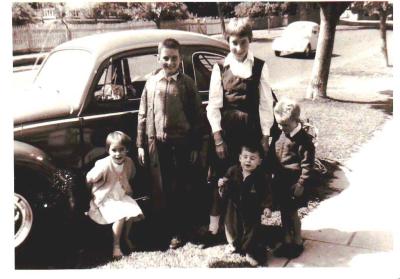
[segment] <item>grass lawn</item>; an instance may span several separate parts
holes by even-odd
[[[338,162],[345,165],[347,160],[380,128],[387,118],[392,117],[393,105],[393,99],[392,68],[382,67],[383,59],[378,52],[362,63],[355,63],[337,68],[332,67],[328,87],[329,98],[312,101],[303,99],[307,85],[307,81],[300,82],[296,88],[280,88],[276,90],[278,98],[285,96],[297,99],[302,107],[302,115],[304,119],[309,118],[318,129],[317,157],[333,162]],[[248,267],[244,257],[237,255],[228,255],[224,253],[225,245],[220,245],[206,249],[201,249],[197,244],[189,243],[176,250],[135,252],[117,261],[94,261],[90,267],[102,269],[140,268],[157,267]],[[300,210],[300,215],[303,216],[318,206],[320,200],[313,200],[308,207]],[[279,225],[279,212],[274,212],[272,217],[267,224],[274,225]]]

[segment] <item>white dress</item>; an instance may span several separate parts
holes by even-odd
[[[109,224],[124,218],[136,217],[135,219],[139,220],[144,218],[143,213],[136,201],[128,195],[125,192],[121,184],[121,180],[122,176],[127,175],[124,171],[124,164],[120,165],[115,164],[111,159],[110,162],[111,168],[107,168],[106,172],[107,171],[112,172],[107,175],[117,176],[117,179],[112,179],[115,185],[107,185],[112,187],[110,191],[105,195],[100,204],[97,207],[93,199],[90,204],[90,209],[88,213],[89,217],[94,221],[99,224]]]

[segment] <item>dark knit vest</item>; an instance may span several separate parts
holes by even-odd
[[[224,102],[223,107],[227,109],[237,109],[243,112],[250,113],[258,114],[259,98],[259,84],[264,61],[254,57],[254,62],[251,75],[249,78],[245,79],[234,76],[230,68],[230,64],[223,67],[221,76],[224,93]]]
[[[261,134],[261,130],[259,114],[259,101],[260,97],[259,92],[259,85],[264,61],[254,57],[254,63],[252,69],[252,73],[250,77],[245,79],[235,76],[232,72],[229,65],[222,67],[220,65],[223,90],[223,109],[221,109],[223,130],[234,128],[238,123],[232,123],[235,122],[241,122],[246,126],[246,130],[250,129],[251,133],[257,137]]]

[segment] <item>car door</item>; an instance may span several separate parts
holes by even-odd
[[[157,68],[157,64],[156,47],[138,52],[122,54],[111,57],[102,63],[94,80],[86,100],[84,108],[80,115],[82,131],[82,162],[84,171],[88,171],[99,158],[106,156],[105,143],[106,137],[110,132],[119,130],[131,136],[132,142],[130,149],[130,155],[134,160],[136,153],[135,142],[136,138],[137,116],[141,95],[148,75]]]
[[[208,153],[209,137],[211,130],[206,114],[206,107],[208,103],[208,98],[210,82],[211,75],[214,64],[223,60],[227,53],[223,50],[215,50],[210,48],[206,48],[202,49],[196,48],[198,49],[192,49],[188,61],[188,66],[184,68],[188,74],[192,76],[195,82],[202,102],[201,119],[201,127],[203,138],[203,142],[202,149],[200,152],[200,163],[203,167],[203,169],[207,170],[207,160]]]

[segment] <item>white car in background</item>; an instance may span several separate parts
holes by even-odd
[[[316,50],[319,32],[319,26],[317,23],[308,21],[297,21],[289,24],[283,32],[281,37],[276,38],[273,42],[272,49],[277,57],[284,53],[286,54],[291,53],[303,53],[306,57],[310,57]]]

